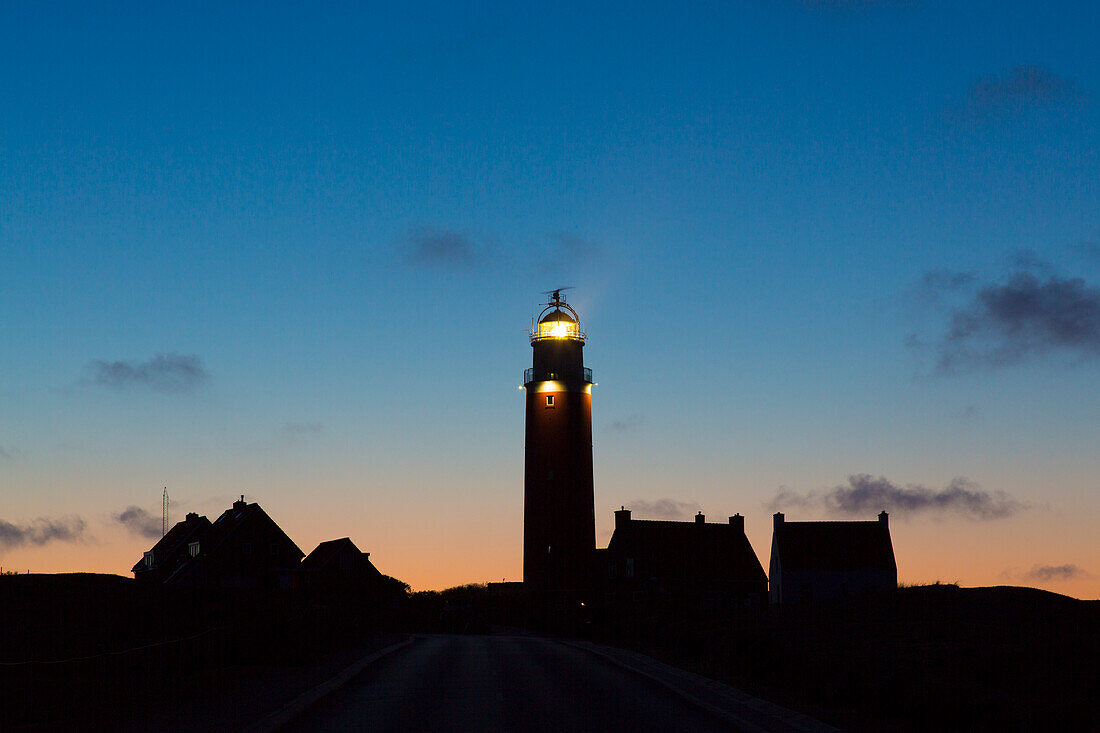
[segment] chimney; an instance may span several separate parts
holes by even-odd
[[[784,522],[784,515],[780,512],[776,512],[773,516],[773,528],[782,525]]]
[[[744,517],[738,513],[729,517],[729,523],[735,532],[744,533]]]
[[[705,524],[705,516],[700,510],[695,517],[695,524]]]
[[[617,529],[622,528],[629,524],[631,520],[631,510],[626,510],[624,505],[620,510],[615,510],[615,528]]]
[[[878,516],[878,520],[880,525],[888,529],[888,514],[884,509]]]
[[[200,517],[197,513],[193,512],[186,513],[185,520],[187,522],[191,522],[196,520]]]
[[[232,506],[236,509],[242,508],[246,506],[246,502],[244,500],[244,495],[240,495],[240,499],[234,502]]]

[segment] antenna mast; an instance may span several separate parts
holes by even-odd
[[[169,520],[169,495],[165,486],[164,488],[162,498],[162,537],[167,533]]]

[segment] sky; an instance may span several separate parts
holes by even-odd
[[[524,370],[532,361],[526,330],[550,289],[564,286],[588,333],[585,363],[594,370],[593,421],[597,546],[606,546],[620,505],[639,518],[746,517],[747,534],[766,569],[775,510],[788,520],[870,519],[887,509],[901,582],[1036,586],[1086,599],[1100,596],[1100,256],[1100,8],[1095,3],[919,0],[703,0],[691,3],[6,3],[0,9],[0,563],[6,571],[127,573],[161,534],[161,492],[167,486],[172,522],[191,510],[215,519],[239,494],[259,503],[306,553],[321,541],[349,535],[380,569],[419,590],[522,577]]]

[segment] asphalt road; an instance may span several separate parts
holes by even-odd
[[[730,727],[657,684],[583,650],[536,636],[427,636],[371,665],[345,686],[328,695],[285,728],[290,731],[532,731],[730,731]]]

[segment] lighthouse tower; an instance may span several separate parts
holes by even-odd
[[[577,312],[565,302],[560,290],[555,290],[530,331],[533,359],[532,367],[524,372],[526,396],[524,526],[524,583],[533,590],[580,591],[589,586],[595,543],[591,411],[592,372],[583,365],[583,347],[586,339]]]

